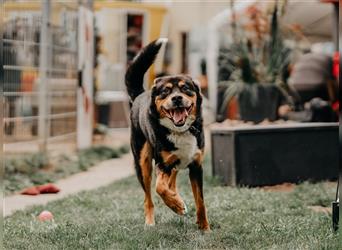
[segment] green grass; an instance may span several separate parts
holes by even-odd
[[[81,150],[73,155],[60,155],[54,159],[50,159],[42,154],[36,154],[24,155],[8,158],[5,159],[5,175],[4,180],[5,194],[7,195],[20,190],[24,188],[56,181],[57,180],[79,172],[85,171],[90,167],[101,161],[113,158],[116,158],[123,154],[128,152],[128,146],[123,146],[119,148],[113,148],[105,146],[95,146],[87,149]]]
[[[93,191],[82,192],[59,201],[52,202],[45,206],[39,206],[23,211],[18,212],[4,220],[5,236],[4,247],[8,249],[185,249],[339,249],[337,235],[332,232],[330,215],[314,212],[307,207],[313,205],[329,206],[334,197],[335,187],[324,183],[313,184],[305,183],[297,186],[293,192],[286,193],[278,192],[268,192],[258,189],[221,187],[217,185],[217,181],[207,176],[205,180],[205,199],[212,231],[208,233],[201,233],[195,224],[195,208],[186,173],[181,173],[178,184],[180,192],[188,205],[189,211],[189,217],[180,217],[168,209],[155,194],[154,198],[156,215],[156,227],[144,228],[143,193],[135,177],[131,177]],[[35,218],[44,208],[54,213],[54,222],[40,222]]]

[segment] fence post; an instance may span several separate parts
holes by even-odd
[[[40,39],[40,47],[39,70],[39,115],[38,124],[39,142],[40,140],[39,147],[41,153],[46,153],[47,149],[48,127],[48,116],[47,112],[48,112],[47,98],[48,90],[48,53],[49,31],[50,15],[50,11],[51,7],[50,0],[44,0],[42,4],[43,4],[42,9],[42,19]]]

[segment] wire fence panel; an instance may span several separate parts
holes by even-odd
[[[41,42],[43,1],[28,10],[24,2],[16,2],[15,7],[4,8],[5,20],[3,30],[4,92],[5,101],[4,110],[4,144],[5,151],[17,150],[21,147],[25,152],[27,149],[38,150],[42,140],[46,141],[49,148],[62,140],[66,140],[70,144],[75,146],[76,138],[76,110],[77,70],[77,4],[71,6],[59,1],[53,1],[50,11],[48,30],[48,42],[46,46],[47,55],[45,69],[46,78],[41,76]],[[47,134],[43,138],[39,136],[39,115],[42,108],[46,111]],[[44,97],[46,101],[43,108],[38,95],[41,91],[40,83],[45,85]],[[41,79],[46,80],[41,83]]]

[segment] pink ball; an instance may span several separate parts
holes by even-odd
[[[41,221],[45,221],[52,220],[53,218],[53,214],[50,212],[46,210],[44,211],[43,211],[39,214],[38,219]]]

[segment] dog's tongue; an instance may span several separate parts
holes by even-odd
[[[185,109],[176,109],[175,111],[174,109],[173,116],[173,120],[176,124],[180,124],[184,123],[186,119],[188,114],[187,115],[187,110]]]

